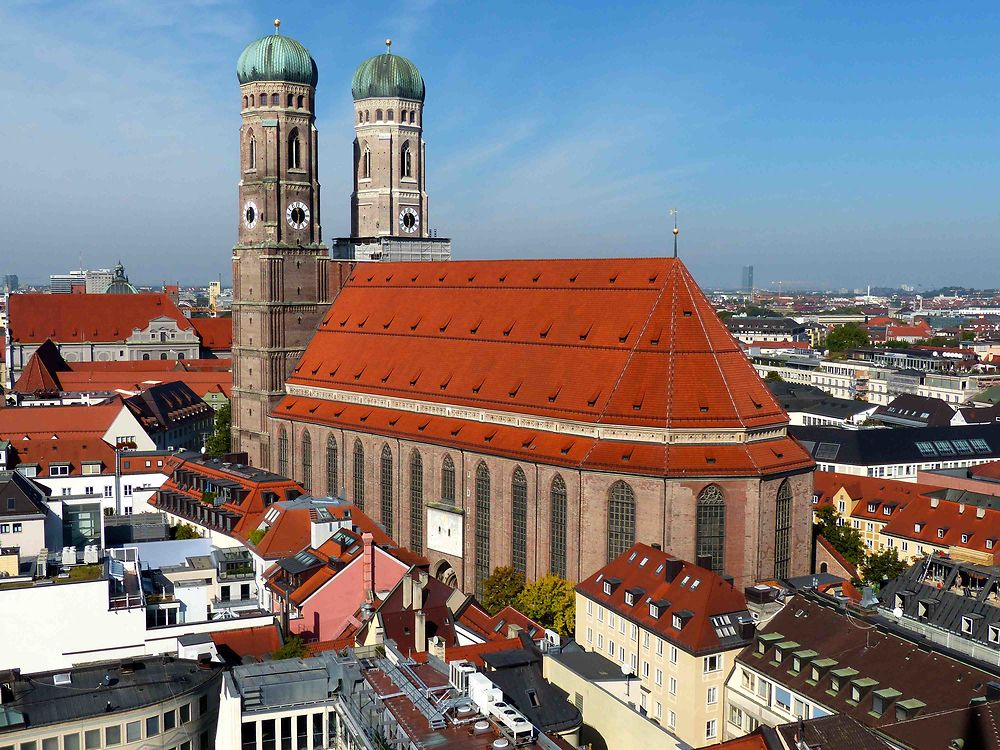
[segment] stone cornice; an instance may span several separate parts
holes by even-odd
[[[597,439],[682,445],[727,444],[751,443],[786,436],[786,424],[754,429],[716,429],[708,428],[692,429],[647,427],[628,425],[600,424],[433,402],[376,395],[351,391],[287,383],[285,392],[289,395],[370,406],[492,424],[497,424]]]

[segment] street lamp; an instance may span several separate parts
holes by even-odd
[[[626,696],[629,697],[630,693],[630,680],[633,676],[631,669],[628,665],[623,664],[621,667],[622,674],[626,677]]]

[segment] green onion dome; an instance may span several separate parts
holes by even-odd
[[[296,40],[278,33],[280,21],[275,20],[275,33],[259,38],[248,45],[240,55],[237,65],[237,73],[240,84],[244,84],[257,81],[284,81],[305,84],[315,87],[318,79],[318,70],[315,62],[306,48]]]
[[[417,67],[407,58],[394,54],[387,52],[367,59],[357,68],[352,81],[352,93],[354,101],[370,98],[401,98],[423,102],[425,97],[425,88],[423,79]],[[391,40],[386,40],[387,48],[391,45]]]

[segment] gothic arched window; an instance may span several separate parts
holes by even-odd
[[[778,579],[787,578],[789,574],[790,552],[790,536],[792,520],[792,511],[791,507],[792,495],[788,480],[784,480],[779,487],[776,498],[775,515],[776,519],[775,528],[775,556],[774,577]]]
[[[631,547],[635,542],[635,522],[636,512],[634,491],[626,482],[619,480],[612,485],[609,491],[608,522],[607,551],[607,562],[613,561]]]
[[[376,120],[376,122],[381,122],[383,117],[383,114],[381,109],[377,109],[375,114]]]
[[[312,484],[312,446],[311,437],[308,432],[304,432],[302,439],[302,483],[307,492],[311,492]]]
[[[289,93],[286,98],[286,105],[289,109],[290,108],[294,105],[293,104],[294,99],[293,94]]]
[[[248,106],[248,98],[247,96],[243,96],[243,109],[246,109]]]
[[[381,523],[386,530],[391,536],[393,527],[393,455],[387,444],[382,447],[380,462],[380,477]]]
[[[525,475],[521,468],[517,467],[514,472],[512,480],[512,564],[513,568],[522,574],[526,573],[527,541],[527,483]]]
[[[415,122],[415,113],[414,111],[410,111],[409,116],[409,123],[412,124]]]
[[[423,469],[422,458],[419,452],[415,450],[411,453],[410,470],[410,549],[418,554],[422,554],[423,548],[424,518],[423,489]]]
[[[288,439],[286,430],[283,426],[279,431],[278,448],[278,473],[284,477],[288,477]]]
[[[255,106],[255,97],[252,93],[250,96],[250,106],[253,107]]]
[[[366,110],[365,113],[365,122],[370,122],[370,111]]]
[[[365,479],[364,476],[364,449],[361,443],[360,439],[356,439],[354,446],[353,465],[353,483],[354,495],[353,502],[359,508],[364,510]]]
[[[483,591],[483,583],[490,574],[490,503],[491,497],[490,474],[486,464],[481,461],[476,470],[475,499],[476,503],[475,520],[475,564],[474,568],[476,593],[478,597],[482,597]]]
[[[338,489],[338,453],[336,440],[332,435],[327,440],[326,457],[326,481],[327,493],[332,496],[337,496]]]
[[[300,142],[297,128],[293,129],[289,136],[288,143],[288,164],[289,168],[294,169],[300,168]]]
[[[455,477],[455,468],[451,457],[446,455],[444,459],[442,467],[441,490],[441,498],[443,503],[453,506],[455,505],[455,488],[456,484]]]
[[[391,109],[387,111],[387,121],[392,122],[394,121],[394,111]]]
[[[296,107],[299,109],[303,108],[304,104],[304,96],[300,94],[297,98],[296,103]]]
[[[363,179],[367,179],[371,177],[371,153],[369,148],[365,146],[362,156],[362,166],[361,175]]]
[[[705,486],[698,496],[696,510],[696,556],[708,555],[711,559],[711,569],[716,573],[723,574],[725,561],[725,521],[726,512],[725,499],[722,491],[716,484]]]
[[[272,106],[278,106],[279,104],[279,96],[277,93],[273,93],[271,98],[271,102]]]
[[[364,113],[360,111],[358,113],[358,122],[363,124],[364,120]]]
[[[401,154],[401,163],[402,177],[407,178],[412,177],[412,162],[409,142],[405,142],[402,147]]]
[[[565,483],[560,475],[556,475],[552,481],[550,495],[551,504],[550,527],[550,572],[566,578],[566,535],[567,513],[567,492]]]
[[[248,169],[256,169],[256,141],[252,129],[248,133]]]

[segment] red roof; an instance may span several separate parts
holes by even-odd
[[[681,428],[743,428],[787,424],[787,417],[682,263],[675,259],[625,259],[462,261],[358,265],[328,312],[290,379],[289,383],[596,423]]]
[[[895,512],[894,508],[905,506],[908,502],[924,494],[941,488],[935,486],[889,479],[853,475],[835,472],[817,471],[814,474],[814,493],[820,496],[819,505],[827,504],[840,489],[845,489],[854,505],[850,515],[871,520],[888,521]],[[867,510],[870,503],[875,503],[875,509],[871,511]],[[885,506],[890,506],[890,514],[885,514]]]
[[[713,651],[744,644],[738,624],[731,623],[738,638],[734,645],[725,646],[710,617],[745,612],[747,607],[743,593],[712,571],[682,560],[645,544],[639,543],[577,585],[576,589],[579,593],[691,652]],[[650,613],[651,603],[664,602],[659,618]],[[673,615],[680,615],[684,622],[680,631],[673,627]],[[604,593],[606,582],[612,582],[611,594]],[[627,603],[626,593],[631,593],[633,604]]]
[[[115,398],[107,403],[92,406],[80,405],[7,408],[0,411],[0,438],[14,442],[25,436],[50,438],[54,435],[61,437],[69,436],[96,435],[98,438],[106,433],[114,420],[124,409],[121,398]]]
[[[895,536],[940,547],[956,547],[993,555],[1000,553],[1000,511],[946,500],[933,500],[922,495],[899,510],[882,530],[882,534]],[[991,547],[986,547],[989,539]]]
[[[51,439],[40,437],[30,440],[16,440],[11,443],[16,455],[14,466],[25,465],[38,465],[38,477],[46,477],[50,475],[50,466],[54,464],[68,464],[69,476],[78,477],[83,475],[82,463],[100,463],[98,473],[102,475],[114,474],[115,465],[115,450],[102,440],[102,434],[97,432],[81,438],[78,434],[57,439]]]
[[[202,347],[211,351],[228,351],[232,349],[233,327],[232,317],[197,317],[189,319],[201,339]]]
[[[282,646],[282,640],[277,625],[264,626],[211,632],[211,638],[220,651],[227,650],[239,657],[253,657],[259,662]]]
[[[841,566],[845,570],[853,577],[858,577],[857,567],[849,561],[820,533],[817,537],[817,543],[823,547]]]
[[[587,437],[368,406],[287,395],[272,412],[275,417],[391,436],[557,465],[663,476],[703,475],[707,472],[717,476],[763,475],[809,468],[814,465],[808,453],[793,438],[785,437],[765,441],[711,445],[658,444],[650,442],[637,443],[614,440],[598,440]]]
[[[886,326],[886,339],[889,340],[896,338],[926,338],[930,336],[933,330],[928,324],[921,322],[920,324],[914,325],[892,325]]]
[[[19,344],[44,342],[48,338],[58,343],[79,342],[121,342],[131,336],[134,329],[146,330],[151,320],[162,317],[172,318],[181,330],[190,329],[190,323],[165,293],[145,293],[130,295],[77,294],[33,294],[11,294],[8,316],[12,341]]]
[[[505,639],[463,646],[447,647],[445,651],[445,661],[449,663],[459,660],[466,660],[478,667],[485,667],[485,662],[483,658],[485,654],[524,648],[520,638]]]

